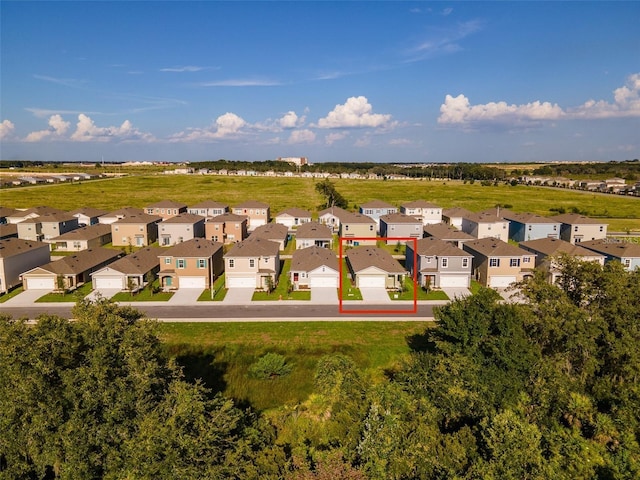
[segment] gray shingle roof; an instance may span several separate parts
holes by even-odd
[[[366,246],[362,246],[351,249],[346,252],[346,257],[354,272],[356,273],[370,267],[376,267],[389,273],[406,273],[403,267],[391,255],[388,251],[377,247]]]
[[[333,237],[331,228],[325,225],[321,224],[317,222],[309,222],[301,225],[297,227],[296,234],[296,238],[301,239],[322,239],[331,240]]]
[[[89,240],[103,236],[111,233],[111,225],[105,224],[96,224],[79,228],[65,233],[50,240],[53,241],[62,241],[85,240]]]
[[[307,272],[322,266],[326,266],[339,272],[339,264],[335,253],[329,249],[316,246],[312,246],[304,249],[297,250],[293,253],[291,263],[291,271],[302,271]]]
[[[311,213],[309,211],[302,209],[294,207],[290,208],[288,208],[280,212],[275,216],[277,217],[287,215],[287,216],[296,217],[309,218],[311,217]]]
[[[67,256],[60,259],[38,267],[46,271],[59,275],[76,275],[87,271],[111,260],[115,260],[123,254],[117,250],[99,247],[78,252],[72,256]]]
[[[126,274],[145,274],[160,264],[158,257],[162,255],[163,249],[159,247],[147,247],[121,258],[110,264],[108,267],[119,272]]]
[[[230,257],[246,257],[269,256],[277,255],[279,251],[279,243],[263,238],[254,238],[252,239],[248,239],[234,245],[224,256],[225,258]]]
[[[257,238],[261,238],[269,240],[276,239],[278,242],[286,238],[288,234],[288,227],[284,225],[276,223],[267,223],[269,224],[262,225],[258,227],[251,233],[250,238],[256,239]]]
[[[224,244],[203,238],[195,238],[184,242],[182,242],[159,253],[159,256],[168,257],[166,256],[178,257],[199,258],[210,257],[217,251],[222,249]]]
[[[622,242],[606,239],[599,239],[601,240],[596,240],[581,242],[580,245],[588,249],[618,258],[627,257],[640,257],[640,245],[636,243],[626,242]]]
[[[434,237],[427,237],[416,241],[416,249],[418,255],[433,256],[464,257],[471,257],[472,255],[468,253],[448,242]],[[408,242],[407,244],[410,249],[412,245],[412,242]]]
[[[187,213],[182,213],[175,216],[165,220],[161,223],[168,224],[194,224],[204,220],[206,218],[199,215]]]
[[[586,216],[574,213],[567,213],[549,217],[554,221],[562,223],[571,225],[580,224],[585,224],[602,225],[606,224],[606,222],[596,219],[591,218]]]
[[[487,257],[510,257],[526,255],[531,255],[529,252],[514,246],[495,238],[485,238],[481,239],[465,242],[464,246],[464,250],[471,249]]]
[[[563,240],[552,238],[542,238],[528,241],[520,242],[521,246],[534,251],[541,253],[546,256],[564,253],[574,256],[597,256],[598,254],[581,246],[572,244]]]
[[[145,225],[153,223],[159,222],[163,219],[158,216],[145,214],[144,212],[139,214],[134,214],[128,215],[114,222],[114,224],[145,224]]]
[[[406,215],[401,213],[393,213],[389,214],[383,215],[379,219],[387,224],[415,224],[422,225],[422,221],[413,216]]]
[[[431,224],[423,226],[423,230],[428,236],[438,238],[442,240],[472,240],[476,238],[473,236],[456,228],[445,223],[440,223],[436,224]]]
[[[0,258],[6,258],[32,250],[46,246],[48,248],[50,248],[48,244],[41,242],[27,240],[16,238],[7,238],[7,239],[0,241]]]

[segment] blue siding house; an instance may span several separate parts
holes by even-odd
[[[519,213],[507,212],[502,216],[509,221],[509,239],[519,242],[535,240],[545,238],[551,238],[560,239],[561,223],[547,217],[529,213]]]
[[[610,239],[600,239],[584,242],[580,242],[580,246],[601,254],[605,256],[605,262],[618,261],[624,266],[628,272],[640,267],[640,244],[622,241],[618,241]]]
[[[377,230],[380,231],[380,216],[386,215],[399,212],[397,208],[383,201],[379,200],[372,200],[361,205],[358,212],[371,218],[376,222]]]

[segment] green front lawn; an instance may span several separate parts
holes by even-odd
[[[349,273],[349,269],[344,258],[342,261],[342,300],[362,300],[362,295],[359,289],[354,286],[351,280]]]
[[[413,301],[414,287],[413,279],[409,277],[405,277],[404,288],[402,292],[394,291],[388,291],[389,297],[393,300],[406,300]],[[422,288],[418,287],[417,292],[417,300],[449,300],[449,298],[443,291],[437,290],[430,290],[427,292]]]
[[[470,291],[472,295],[474,295],[479,292],[479,291],[482,287],[482,285],[477,281],[473,279],[471,280]]]
[[[283,266],[280,273],[276,287],[272,292],[261,291],[257,291],[253,293],[252,301],[266,301],[289,300],[310,300],[311,295],[310,290],[302,291],[296,291],[288,292],[288,282],[291,260],[288,259],[283,261]]]
[[[202,292],[197,301],[221,301],[225,298],[227,291],[225,287],[225,278],[224,273],[214,281],[213,288],[214,293],[212,299],[211,290],[207,289]]]
[[[24,291],[22,286],[21,285],[19,286],[14,288],[8,292],[0,296],[0,303],[3,303],[21,293]]]
[[[113,296],[111,300],[118,302],[134,302],[157,301],[168,301],[173,296],[173,292],[165,292],[158,290],[156,294],[153,289],[159,289],[159,282],[156,278],[152,285],[153,288],[146,287],[139,291],[134,293],[126,292],[120,292]]]
[[[63,293],[56,293],[54,292],[46,294],[35,301],[38,303],[55,302],[75,302],[83,298],[89,294],[93,290],[91,282],[87,282],[78,288],[72,291]]]

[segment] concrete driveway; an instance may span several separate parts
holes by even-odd
[[[233,288],[229,288],[224,299],[222,303],[226,304],[237,305],[250,305],[252,297],[255,290],[254,288],[239,288],[235,287]]]
[[[364,288],[360,288],[360,293],[361,291],[363,301],[366,303],[376,304],[393,303],[389,296],[386,289],[382,287],[366,287]]]
[[[203,290],[198,288],[180,288],[175,291],[173,296],[168,300],[167,304],[172,305],[196,305],[198,297],[202,294]]]
[[[33,305],[36,300],[41,297],[51,292],[51,290],[41,289],[30,289],[24,291],[12,298],[6,301],[3,305],[10,306],[29,306]]]
[[[99,296],[106,299],[109,299],[121,291],[120,289],[95,289],[84,298],[87,300],[94,300]]]
[[[441,290],[446,293],[450,300],[454,300],[457,298],[464,298],[471,295],[471,291],[467,288],[459,287],[442,287]]]
[[[337,289],[333,287],[311,287],[311,303],[316,304],[338,304],[338,296]]]

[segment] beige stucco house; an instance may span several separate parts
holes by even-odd
[[[205,238],[215,241],[221,242],[225,244],[236,243],[244,240],[248,235],[248,218],[243,215],[236,215],[232,213],[227,213],[207,218],[205,224]]]
[[[229,212],[229,207],[227,204],[210,200],[205,200],[194,205],[188,208],[188,213],[199,215],[207,218],[210,217],[215,217]]]
[[[296,249],[305,249],[312,246],[317,246],[325,248],[331,248],[333,239],[333,234],[331,228],[326,225],[321,224],[317,222],[308,222],[298,227],[295,234],[296,238]]]
[[[463,249],[473,255],[472,274],[483,286],[499,288],[505,288],[516,282],[523,280],[526,276],[531,275],[531,271],[535,266],[535,254],[509,244],[497,238],[484,238],[463,243]]]
[[[158,275],[162,288],[166,290],[172,290],[184,288],[189,288],[205,290],[211,287],[216,278],[224,272],[223,251],[223,244],[202,238],[195,238],[188,241],[180,243],[159,253],[160,269]]]
[[[551,217],[551,219],[561,223],[560,238],[573,244],[592,240],[605,239],[607,236],[607,230],[608,224],[596,219],[591,218],[586,216],[574,213],[567,213]]]
[[[469,214],[462,218],[461,230],[479,239],[488,238],[497,238],[504,242],[508,242],[509,236],[509,221],[494,214],[485,212]]]
[[[306,223],[311,222],[311,213],[306,210],[294,207],[283,210],[274,217],[274,220],[276,223],[284,225],[291,229],[297,228],[298,226]]]
[[[79,228],[71,231],[47,241],[55,246],[55,250],[62,251],[78,251],[103,246],[112,241],[112,236],[111,225],[101,224],[97,223],[92,225]]]
[[[173,200],[164,200],[145,206],[143,211],[148,215],[153,215],[158,216],[165,220],[174,216],[187,212],[187,205]]]
[[[336,254],[330,249],[318,246],[311,246],[303,249],[297,250],[293,253],[289,274],[289,280],[294,289],[304,289],[320,287],[333,288],[338,288],[339,284],[339,264]]]
[[[159,216],[143,214],[125,216],[111,224],[112,234],[112,242],[113,246],[128,246],[139,247],[148,246],[153,243],[158,239],[158,223],[162,220]]]
[[[377,287],[391,289],[399,288],[408,272],[392,256],[388,251],[377,247],[367,246],[361,246],[347,250],[345,257],[350,275],[357,288],[372,288]]]
[[[181,214],[168,218],[157,224],[158,228],[158,238],[160,246],[170,246],[196,238],[204,238],[205,234],[205,218],[199,215],[188,213],[181,213]]]
[[[270,214],[270,209],[269,205],[263,202],[252,200],[248,200],[237,205],[232,208],[232,213],[239,215],[245,215],[248,219],[248,230],[253,230],[259,226],[269,223],[271,219]]]
[[[91,274],[93,288],[101,290],[138,290],[145,287],[148,278],[155,279],[159,269],[159,256],[164,250],[159,247],[146,247],[138,251],[130,254],[117,260],[105,267]]]
[[[359,213],[351,213],[348,215],[343,215],[340,220],[339,235],[344,240],[344,244],[348,246],[371,245],[376,245],[377,229],[376,221],[370,217]]]
[[[280,270],[279,243],[262,238],[250,238],[242,242],[237,243],[224,255],[225,267],[225,283],[227,288],[240,288],[267,289],[270,285],[276,285]]]

